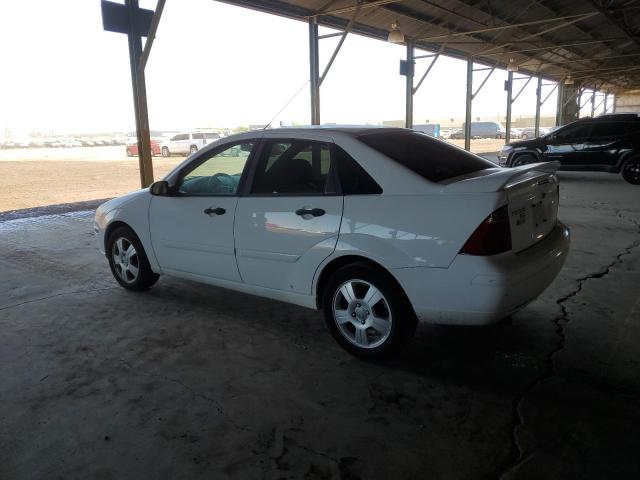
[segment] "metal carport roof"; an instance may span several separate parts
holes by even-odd
[[[358,8],[352,27],[353,32],[386,41],[392,22],[398,21],[404,35],[414,40],[415,47],[465,59],[472,55],[475,61],[491,66],[506,67],[511,60],[525,73],[540,75],[557,81],[571,75],[579,84],[589,84],[601,89],[628,89],[640,87],[640,8],[640,2],[635,0],[511,0],[507,1],[485,0],[370,0],[366,1],[344,0],[220,0],[227,3],[304,21],[312,17],[322,26],[344,29]]]

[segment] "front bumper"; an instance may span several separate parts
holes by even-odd
[[[461,325],[481,325],[493,323],[521,309],[542,293],[553,281],[563,266],[569,251],[570,235],[567,227],[559,222],[544,240],[520,253],[508,253],[486,257],[466,255],[458,255],[447,269],[421,267],[396,269],[392,272],[404,289],[419,319],[431,323]]]

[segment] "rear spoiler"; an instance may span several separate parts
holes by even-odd
[[[551,174],[557,171],[561,163],[557,161],[528,164],[511,168],[499,168],[480,171],[475,174],[471,177],[459,177],[459,180],[453,179],[447,185],[443,187],[442,192],[456,192],[475,193],[494,192],[499,191],[543,174]]]

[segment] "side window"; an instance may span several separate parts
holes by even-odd
[[[590,135],[591,138],[608,138],[612,137],[621,136],[625,134],[625,127],[624,123],[616,122],[617,123],[609,122],[602,122],[600,123],[594,123]]]
[[[194,133],[193,132],[192,137],[194,140],[199,139],[201,140],[204,139],[204,134],[202,133]]]
[[[382,189],[374,179],[347,153],[339,147],[334,147],[336,166],[343,195],[359,195],[382,194]]]
[[[557,140],[568,142],[588,138],[591,128],[591,124],[582,123],[580,124],[572,125],[556,133],[555,138]]]
[[[186,172],[179,183],[178,192],[184,195],[235,195],[249,155],[253,148],[255,142],[247,142],[225,147],[224,151],[219,151],[203,161],[201,160],[190,170]]]
[[[187,140],[189,139],[189,135],[187,134],[179,134],[175,136],[174,136],[172,140],[176,141]]]
[[[270,141],[266,142],[257,166],[251,192],[255,194],[300,194],[304,195],[334,193],[333,185],[330,181],[331,157],[329,144],[311,141],[292,140],[290,141]]]

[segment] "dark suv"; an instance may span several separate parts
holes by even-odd
[[[610,114],[594,118],[580,119],[537,139],[515,142],[505,145],[499,155],[500,166],[513,167],[529,163],[548,161],[560,161],[562,170],[600,171],[615,173],[622,173],[623,178],[630,183],[640,186],[640,116],[636,114]]]

